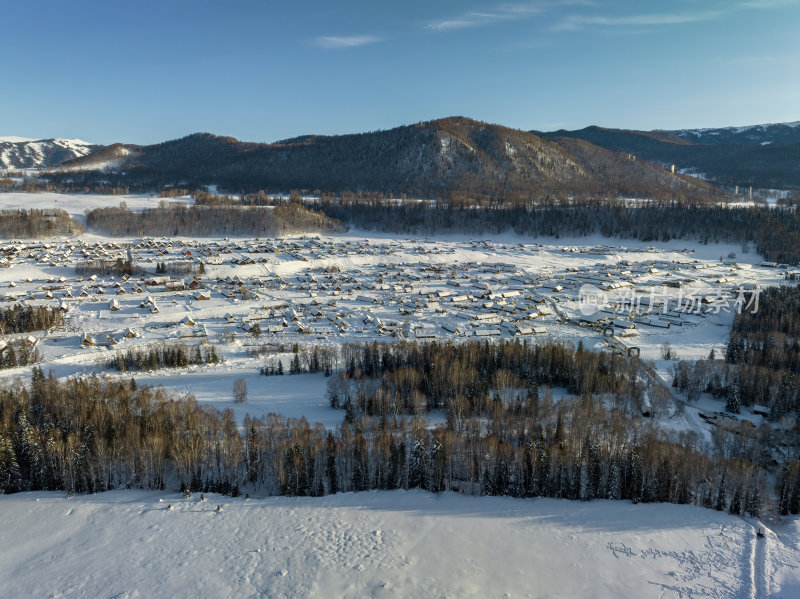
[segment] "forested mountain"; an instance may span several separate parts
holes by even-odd
[[[675,164],[678,171],[700,174],[717,185],[785,189],[800,186],[800,122],[718,128],[644,131],[590,127],[575,131],[525,132],[458,116],[380,131],[336,136],[306,135],[269,144],[241,142],[233,138],[200,133],[150,146],[115,144],[105,147],[75,140],[25,140],[18,138],[0,138],[0,168],[65,167],[55,179],[90,185],[102,181],[138,189],[151,189],[174,185],[192,188],[214,183],[232,191],[288,191],[294,189],[334,192],[367,192],[435,198],[463,194],[508,200],[526,197],[616,195],[673,199],[677,197],[699,198],[717,193],[711,186],[691,178],[663,173]]]
[[[102,146],[75,139],[55,139],[33,140],[9,137],[0,137],[0,169],[15,169],[44,168],[57,166],[65,162],[79,158],[100,150]]]
[[[594,195],[703,199],[716,195],[719,191],[703,181],[667,172],[663,167],[589,144],[558,143],[521,131],[456,117],[369,133],[335,136],[305,136],[269,144],[239,142],[232,138],[200,134],[137,149],[122,158],[117,172],[73,172],[95,160],[93,156],[68,163],[70,171],[57,176],[88,185],[101,178],[115,185],[152,189],[172,185],[193,188],[212,183],[233,191],[306,189],[333,192],[364,191],[432,198],[465,195],[505,200]]]
[[[610,129],[593,126],[573,131],[562,130],[546,133],[531,131],[536,135],[552,140],[567,148],[578,139],[618,152],[628,153],[666,165],[675,164],[678,170],[686,169],[702,174],[715,183],[730,186],[752,185],[763,188],[790,188],[800,185],[800,125],[794,123],[733,128],[666,131],[645,131]]]

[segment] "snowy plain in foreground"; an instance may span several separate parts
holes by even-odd
[[[759,523],[693,506],[602,501],[585,503],[546,499],[528,500],[397,491],[342,494],[320,498],[235,499],[209,494],[203,503],[196,494],[187,500],[177,494],[136,491],[119,491],[67,499],[62,493],[24,493],[0,497],[0,594],[9,597],[425,597],[716,598],[797,597],[800,592],[800,522],[793,518],[766,530],[766,539],[755,538]]]

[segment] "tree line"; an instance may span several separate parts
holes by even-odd
[[[63,210],[57,209],[40,210],[36,209],[0,210],[0,237],[11,238],[32,238],[49,237],[65,235],[74,235],[83,233],[85,228],[79,223],[72,220],[68,213]]]
[[[8,177],[0,178],[0,192],[6,193],[11,192],[36,193],[48,192],[69,193],[80,193],[87,194],[91,193],[107,195],[128,195],[131,191],[126,185],[121,186],[111,185],[101,180],[95,180],[91,182],[79,183],[66,176],[56,176],[48,179],[27,176],[24,172],[11,172]],[[11,176],[19,178],[15,181]]]
[[[735,316],[725,355],[725,362],[734,368],[732,388],[726,394],[740,400],[745,405],[750,405],[754,402],[768,406],[773,419],[788,413],[800,417],[800,286],[776,286],[761,290],[758,296],[758,310],[745,310]]]
[[[61,310],[43,306],[27,306],[17,303],[10,307],[0,308],[0,334],[24,333],[54,328],[62,325],[64,320],[63,314]]]
[[[181,276],[181,275],[185,276],[197,274],[204,274],[204,267],[202,262],[199,264],[189,260],[182,260],[184,261],[161,262],[157,262],[155,270],[155,274],[168,274]]]
[[[214,345],[199,344],[192,347],[182,344],[172,344],[170,345],[162,345],[144,350],[129,349],[125,352],[118,351],[113,358],[106,363],[106,367],[122,372],[137,371],[149,371],[161,368],[179,368],[193,365],[216,364],[221,361]]]
[[[344,192],[333,194],[317,191],[312,193],[319,199],[303,201],[306,206],[353,227],[391,233],[430,235],[450,233],[497,234],[512,231],[522,236],[539,237],[586,236],[598,234],[611,238],[631,238],[648,242],[678,239],[708,243],[720,242],[753,243],[757,251],[771,262],[800,264],[800,212],[793,205],[778,210],[765,207],[740,207],[697,201],[653,201],[641,203],[605,197],[560,198],[555,196],[488,199],[457,192],[446,193],[434,201],[409,200],[404,193],[399,199],[376,192]],[[193,196],[198,204],[209,206],[282,206],[286,201],[262,191],[237,197],[216,195],[197,190]],[[289,201],[302,202],[299,192],[293,191]]]
[[[39,361],[41,357],[37,349],[23,339],[18,339],[9,341],[0,341],[0,368],[5,369],[33,364]]]
[[[607,197],[562,198],[557,195],[490,198],[449,191],[434,201],[408,200],[404,193],[399,200],[383,193],[365,192],[332,194],[316,191],[317,200],[304,200],[304,205],[331,218],[356,228],[392,233],[426,235],[465,233],[477,235],[498,234],[510,231],[528,237],[581,237],[598,234],[611,238],[636,239],[647,242],[680,239],[705,243],[726,242],[753,243],[756,250],[768,260],[781,263],[800,264],[800,212],[793,205],[778,209],[763,207],[741,207],[698,201],[652,201],[639,203]],[[210,206],[282,206],[286,201],[261,191],[236,197],[214,195],[199,191],[193,195],[199,204]],[[291,192],[294,203],[301,201],[299,192]]]
[[[800,461],[792,461],[786,460],[777,479],[776,489],[776,493],[778,501],[778,511],[781,515],[800,514]]]
[[[726,411],[737,415],[743,407],[761,406],[774,423],[787,416],[800,421],[800,305],[800,287],[779,286],[762,290],[758,297],[758,310],[745,310],[735,316],[730,337],[722,360],[714,356],[693,363],[682,361],[676,365],[673,386],[684,393],[689,401],[696,401],[704,391],[723,402]],[[792,456],[800,458],[800,429],[790,427],[783,434],[781,442]]]
[[[559,400],[519,396],[512,401],[494,400],[484,417],[467,417],[457,429],[445,423],[431,430],[421,418],[393,417],[385,420],[363,417],[330,431],[301,419],[288,419],[272,414],[258,418],[246,416],[241,431],[230,410],[220,411],[197,403],[191,396],[169,397],[164,390],[137,386],[135,381],[101,381],[97,376],[60,382],[35,368],[30,385],[0,390],[0,490],[7,492],[47,489],[78,493],[120,488],[163,489],[169,487],[237,494],[249,489],[266,494],[313,495],[373,489],[423,488],[434,492],[450,490],[473,494],[558,497],[586,500],[601,498],[692,503],[735,513],[760,514],[766,504],[764,469],[751,461],[709,455],[695,438],[682,434],[672,440],[644,421],[631,419],[587,396]]]
[[[580,395],[608,394],[627,413],[637,412],[645,389],[636,376],[640,365],[637,359],[623,358],[612,352],[591,352],[572,345],[553,342],[530,344],[526,342],[501,340],[496,342],[432,343],[403,342],[395,344],[377,343],[347,344],[342,347],[343,370],[328,382],[328,393],[331,406],[344,408],[356,418],[366,415],[386,420],[397,415],[418,415],[436,409],[444,410],[449,421],[455,426],[465,418],[483,416],[491,409],[496,398],[508,400],[519,394],[531,399],[537,399],[539,385],[565,387],[569,393]]]
[[[800,413],[800,379],[796,374],[783,370],[778,370],[763,366],[749,366],[745,364],[730,364],[720,360],[699,360],[694,363],[682,361],[676,365],[673,386],[686,394],[687,400],[693,402],[699,399],[701,393],[707,393],[724,403],[725,410],[733,414],[739,414],[743,407],[764,406],[771,420],[778,421],[783,415]]]
[[[753,303],[757,300],[757,310],[744,310],[735,317],[732,329],[733,333],[732,337],[745,337],[762,339],[777,335],[784,337],[800,337],[800,287],[784,285],[769,287],[760,291],[757,298],[746,298]]]
[[[87,214],[87,225],[112,235],[159,236],[187,235],[200,236],[223,234],[262,236],[276,236],[287,233],[304,232],[333,233],[342,229],[340,223],[322,214],[309,209],[299,204],[290,204],[266,208],[244,208],[240,206],[189,206],[179,203],[173,203],[156,208],[134,211],[119,207],[94,209]]]
[[[308,374],[323,373],[329,377],[339,364],[340,354],[338,347],[318,346],[307,347],[294,344],[288,370],[289,374]],[[284,375],[285,370],[281,358],[273,358],[266,361],[259,371],[264,376]],[[248,352],[252,355],[258,355],[262,353],[261,348],[257,348],[255,352]]]
[[[105,276],[108,275],[114,275],[118,276],[138,274],[144,272],[140,267],[136,267],[130,260],[119,258],[114,259],[93,259],[75,264],[75,274],[82,276],[89,276],[93,274]]]
[[[677,239],[702,243],[727,242],[743,243],[752,242],[756,251],[770,261],[793,264],[800,264],[800,211],[793,208],[736,207],[698,202],[652,202],[639,204],[613,199],[577,199],[562,201],[552,199],[534,202],[481,203],[459,199],[453,201],[427,202],[357,201],[321,200],[307,204],[312,208],[353,227],[384,232],[423,235],[450,233],[467,233],[475,235],[496,234],[512,231],[522,236],[537,237],[583,237],[596,234],[611,238],[634,239],[649,242],[661,242]]]

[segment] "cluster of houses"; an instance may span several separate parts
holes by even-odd
[[[258,337],[312,336],[321,340],[345,340],[387,336],[423,339],[442,337],[514,337],[550,333],[563,325],[591,327],[605,335],[632,336],[644,327],[665,328],[688,324],[734,298],[746,273],[745,266],[728,261],[701,262],[689,256],[676,260],[652,259],[652,247],[641,258],[617,260],[611,246],[547,248],[533,244],[483,242],[381,241],[313,237],[292,239],[198,240],[141,239],[130,242],[84,243],[77,241],[26,244],[15,241],[0,247],[0,257],[12,267],[36,266],[27,273],[52,272],[45,280],[33,275],[5,283],[6,302],[46,303],[70,312],[72,326],[85,328],[80,341],[84,345],[115,344],[149,329],[153,336],[173,334],[202,336],[234,331]],[[132,274],[75,273],[76,264],[113,264],[121,261],[131,264]],[[578,308],[586,285],[607,295],[609,299],[590,315]],[[686,309],[690,290],[703,285],[714,291],[692,298],[694,309]],[[779,266],[763,265],[752,270],[777,272]],[[654,295],[653,289],[669,290],[669,295]]]

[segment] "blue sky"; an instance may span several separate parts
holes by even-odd
[[[375,130],[458,114],[522,129],[580,128],[589,125],[641,129],[724,126],[800,120],[800,0],[545,0],[512,2],[431,0],[367,1],[146,0],[124,3],[90,0],[33,0],[3,5],[4,76],[0,94],[0,136],[75,137],[98,142],[155,143],[202,130],[250,141],[272,141],[309,133],[334,134]]]

